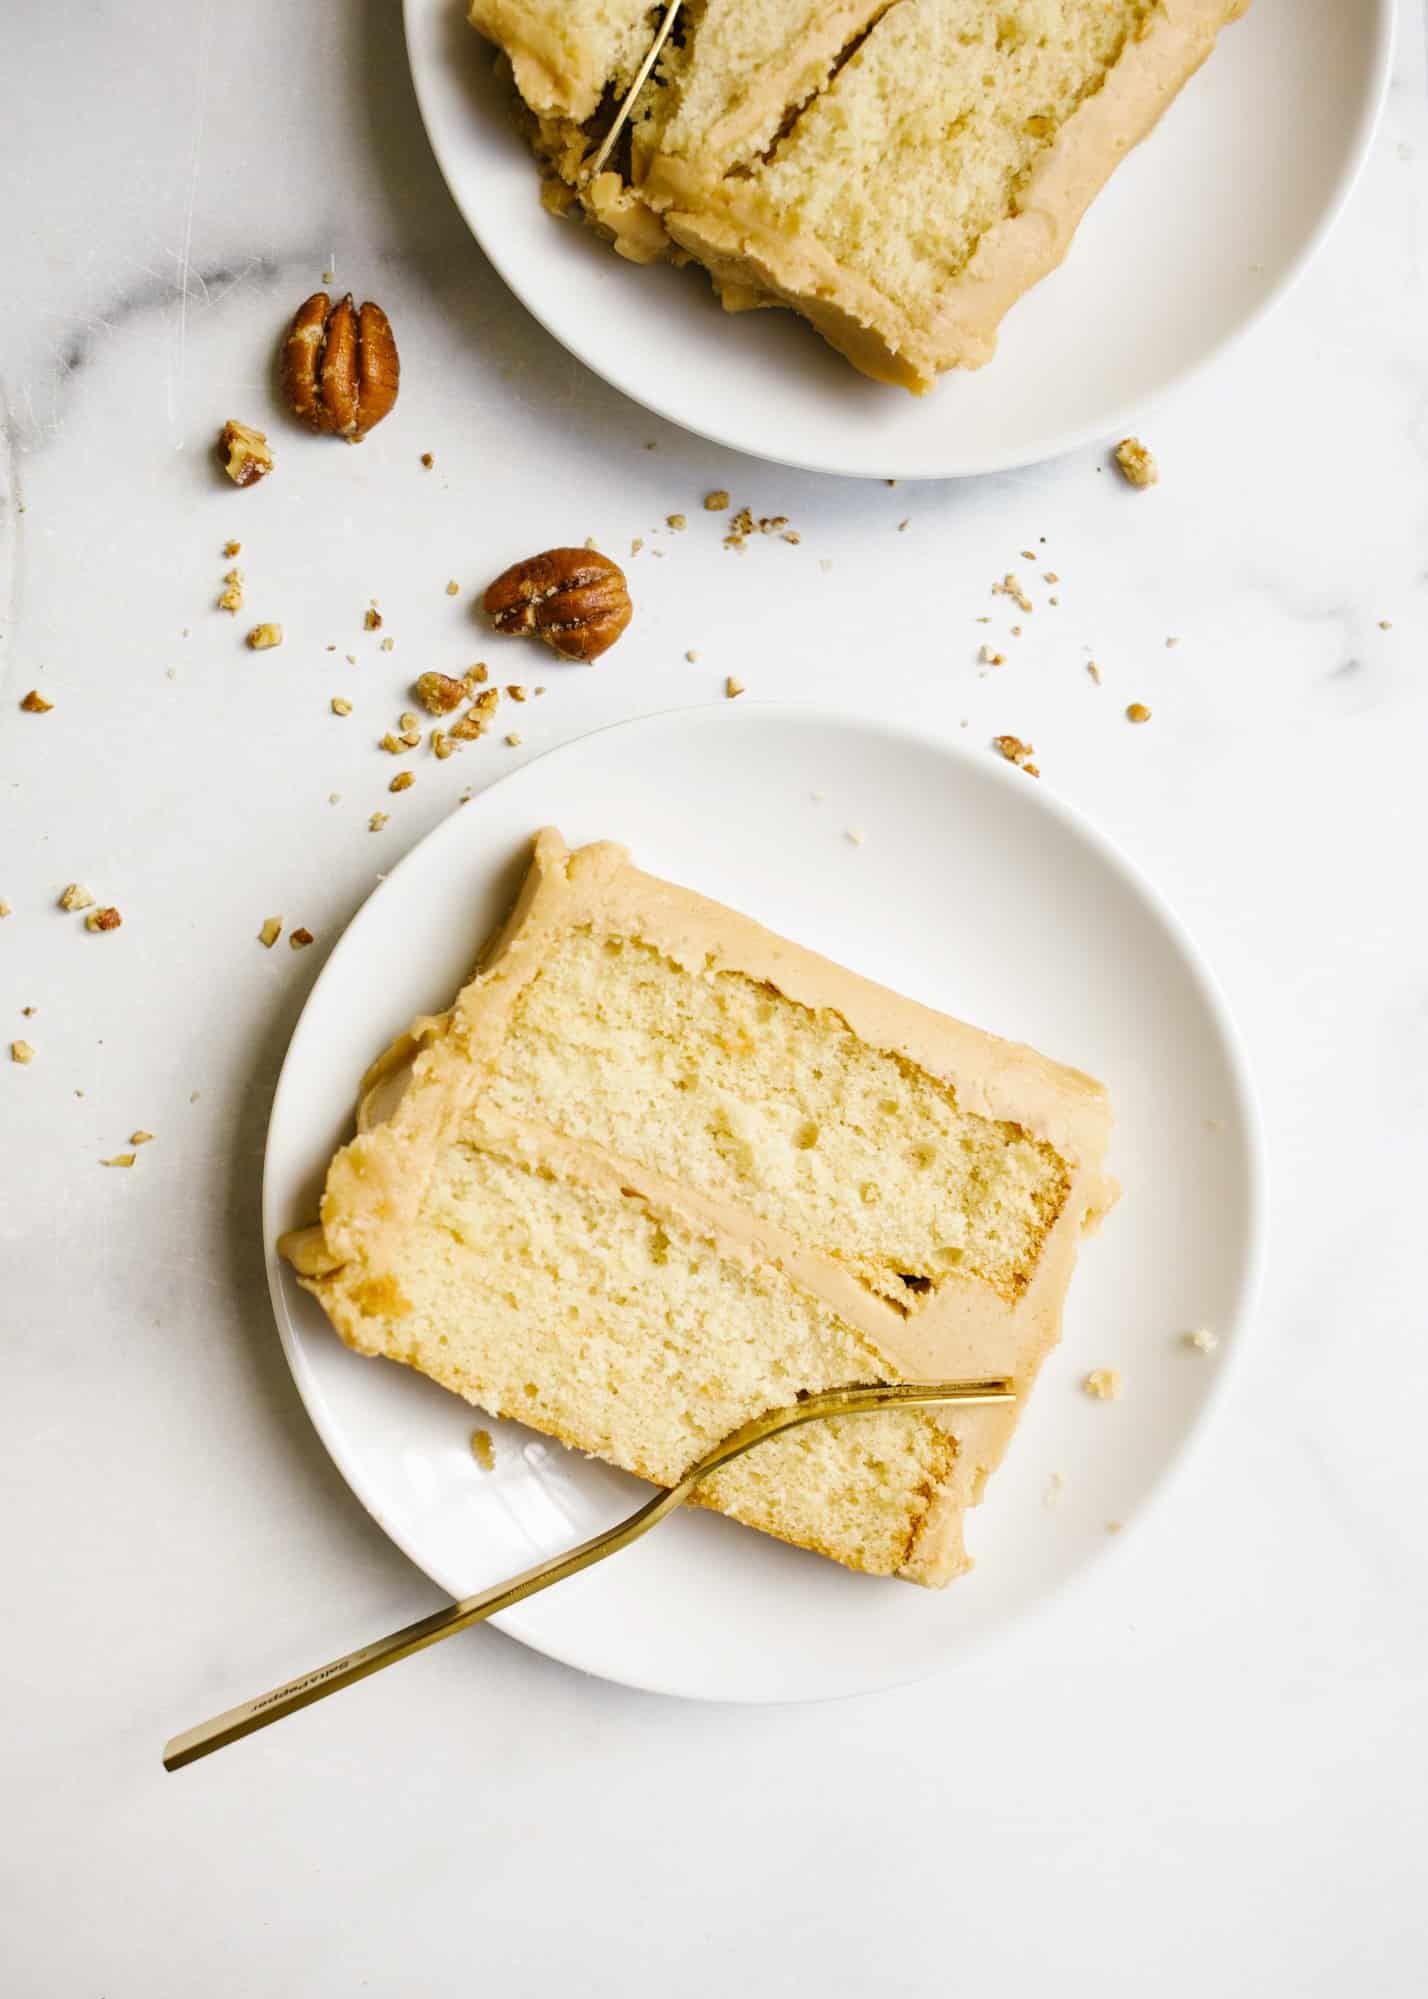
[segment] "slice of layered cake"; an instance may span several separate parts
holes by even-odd
[[[364,1079],[357,1135],[330,1163],[319,1223],[280,1244],[349,1346],[408,1363],[474,1402],[666,1486],[738,1424],[807,1393],[858,1382],[1009,1377],[1023,1399],[1056,1337],[1079,1238],[1112,1198],[1101,1166],[1111,1120],[1104,1089],[1087,1077],[895,995],[690,892],[643,874],[607,842],[573,852],[544,831],[515,911],[448,1013],[416,1022]],[[940,1585],[966,1567],[961,1519],[1005,1449],[1018,1409],[993,1407],[831,1419],[764,1444],[704,1486],[701,1502],[858,1569]]]
[[[1246,0],[897,0],[763,157],[684,208],[660,200],[658,170],[650,186],[670,236],[726,283],[751,287],[794,306],[865,373],[921,391],[948,367],[978,367],[992,357],[1001,320],[1018,298],[1062,261],[1083,214],[1126,153],[1145,137]]]
[[[508,52],[518,88],[538,117],[537,146],[553,175],[624,254],[642,262],[668,254],[700,260],[731,308],[762,302],[792,305],[864,373],[922,391],[947,367],[983,365],[1010,306],[1063,259],[1083,214],[1126,153],[1144,138],[1250,0],[824,0],[687,0],[608,167],[593,179],[584,171],[660,26],[665,7],[618,0],[472,0],[471,20]]]

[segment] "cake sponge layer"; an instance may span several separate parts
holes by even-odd
[[[954,1087],[895,1054],[865,1043],[832,1008],[811,1009],[737,971],[687,971],[647,941],[582,924],[559,934],[519,998],[482,1103],[539,1122],[768,1218],[843,1262],[874,1289],[911,1307],[954,1268],[1012,1298],[1025,1288],[1070,1183],[1065,1161],[1019,1126],[961,1112]]]
[[[375,1283],[355,1264],[310,1284],[346,1341],[361,1351],[403,1361],[494,1414],[516,1419],[660,1484],[673,1485],[694,1460],[751,1417],[825,1388],[890,1379],[889,1361],[830,1309],[767,1263],[722,1249],[717,1239],[599,1174],[584,1182],[547,1162],[463,1140],[442,1149],[399,1253]],[[957,1444],[931,1417],[915,1411],[825,1421],[772,1440],[708,1480],[701,1501],[767,1532],[820,1550],[857,1570],[890,1575],[911,1562],[933,1495],[952,1472]]]

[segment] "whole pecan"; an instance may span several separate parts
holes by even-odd
[[[359,441],[395,406],[399,387],[399,358],[390,323],[380,307],[368,301],[356,308],[350,293],[333,306],[327,292],[313,294],[297,309],[284,343],[282,369],[284,395],[295,414],[317,432]]]
[[[535,635],[564,657],[589,664],[612,646],[630,623],[632,606],[624,574],[615,563],[598,551],[582,548],[554,548],[511,566],[486,589],[482,607],[501,633]]]

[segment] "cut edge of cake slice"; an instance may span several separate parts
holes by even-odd
[[[693,1428],[656,1466],[607,1449],[608,1439],[543,1407],[511,1406],[495,1381],[443,1372],[430,1339],[413,1347],[409,1314],[422,1286],[431,1222],[422,1205],[466,1151],[520,1156],[565,1183],[607,1188],[699,1239],[739,1269],[771,1272],[879,1360],[871,1379],[1013,1378],[1022,1402],[1057,1334],[1078,1240],[1115,1196],[1101,1168],[1111,1120],[1104,1090],[1088,1077],[886,991],[721,906],[634,869],[623,849],[606,842],[571,853],[550,828],[541,834],[514,909],[449,1011],[417,1022],[368,1072],[358,1112],[359,1135],[330,1164],[318,1228],[291,1232],[280,1245],[351,1345],[409,1362],[476,1400],[666,1482],[699,1454],[703,1436]],[[612,939],[638,937],[703,984],[754,981],[792,1008],[896,1062],[945,1079],[967,1110],[1056,1148],[1066,1179],[1026,1280],[998,1287],[949,1266],[902,1310],[866,1283],[863,1272],[786,1224],[790,1210],[758,1213],[726,1185],[709,1193],[629,1156],[557,1131],[527,1106],[503,1104],[502,1060],[520,1008],[556,956],[558,943],[595,923]],[[965,1568],[961,1520],[1005,1450],[1018,1409],[952,1410],[932,1419],[956,1449],[935,1477],[895,1453],[896,1476],[926,1500],[894,1568],[906,1578],[938,1585]],[[763,1510],[730,1492],[710,1497],[737,1516],[865,1568],[844,1537],[780,1524],[768,1508],[776,1460],[759,1470],[760,1447],[746,1476],[765,1485]],[[759,1383],[768,1407],[782,1399],[775,1378]],[[868,1443],[850,1440],[851,1464],[863,1463]],[[721,1417],[758,1410],[720,1403]],[[799,1387],[835,1385],[804,1373]],[[669,1388],[676,1397],[690,1386],[682,1374]]]

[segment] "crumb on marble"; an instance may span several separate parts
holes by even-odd
[[[235,567],[226,572],[223,580],[225,587],[216,601],[216,608],[235,615],[243,606],[244,597],[242,572]]]
[[[731,496],[728,490],[722,489],[714,489],[705,494],[703,506],[706,511],[715,512],[727,511],[731,504]]]
[[[1123,1389],[1123,1381],[1119,1370],[1112,1368],[1098,1368],[1089,1372],[1084,1378],[1081,1385],[1085,1394],[1092,1399],[1103,1401],[1112,1401],[1120,1399]]]
[[[1001,580],[992,585],[992,594],[1003,594],[1011,598],[1024,613],[1031,613],[1034,607],[1019,579],[1013,572],[1007,572]]]
[[[155,1135],[151,1132],[141,1128],[136,1130],[130,1134],[129,1143],[132,1147],[137,1148],[154,1141]]]
[[[19,706],[23,712],[37,714],[44,714],[52,711],[54,704],[41,695],[38,689],[32,688],[20,699]]]
[[[266,948],[271,949],[281,934],[284,920],[278,915],[264,919],[256,939]]]
[[[521,746],[524,737],[518,732],[512,731],[507,733],[504,739],[506,745],[513,748]]]
[[[335,715],[342,717],[350,716],[353,711],[353,703],[344,696],[333,696],[330,702],[331,712]]]
[[[72,882],[66,886],[58,900],[58,906],[67,912],[74,912],[94,907],[95,899],[90,892],[77,882]]]
[[[383,619],[381,612],[374,606],[368,607],[364,614],[363,623],[363,628],[368,631],[378,630],[382,627]]]
[[[424,468],[429,470],[433,468],[435,463],[434,455],[428,451],[420,455],[420,463]]]
[[[282,625],[271,622],[265,622],[253,628],[247,635],[246,642],[249,648],[256,651],[276,648],[282,645],[284,637]]]
[[[493,1440],[488,1430],[482,1428],[472,1431],[470,1438],[470,1445],[473,1456],[482,1470],[487,1473],[495,1469],[495,1460]]]
[[[1086,663],[1086,670],[1093,683],[1098,686],[1102,684],[1102,672],[1097,662],[1093,659]]]
[[[677,532],[685,530],[688,524],[686,515],[677,512],[666,515],[666,526],[671,530]]]
[[[370,816],[368,824],[369,830],[374,832],[379,831],[388,824],[390,815],[384,812],[376,811]]]
[[[1209,1327],[1200,1327],[1187,1332],[1182,1337],[1182,1343],[1191,1350],[1203,1355],[1207,1355],[1215,1351],[1220,1343],[1218,1337]]]
[[[388,789],[392,792],[401,792],[411,787],[415,781],[414,774],[409,770],[403,770],[395,775],[390,782]]]
[[[12,1061],[17,1064],[28,1065],[34,1060],[35,1049],[28,1041],[21,1039],[12,1040],[10,1048]]]
[[[1137,437],[1126,437],[1118,443],[1114,451],[1114,461],[1128,484],[1137,489],[1146,489],[1158,483],[1159,473],[1155,459],[1149,450]]]
[[[110,932],[122,926],[122,916],[115,906],[106,906],[89,912],[85,920],[87,930],[95,932]]]
[[[100,1165],[107,1168],[132,1168],[136,1160],[136,1154],[132,1151],[119,1153],[109,1158],[99,1160]]]
[[[1125,712],[1127,720],[1133,724],[1140,725],[1148,722],[1151,718],[1152,711],[1144,703],[1137,701],[1127,705]]]
[[[303,925],[293,929],[289,934],[288,940],[291,948],[297,950],[307,947],[315,941],[313,933]]]
[[[445,594],[449,597],[454,597],[459,594],[460,586],[456,579],[449,579],[445,587]]]
[[[731,675],[726,677],[724,688],[725,697],[732,700],[737,698],[746,692],[746,684],[736,676]]]

